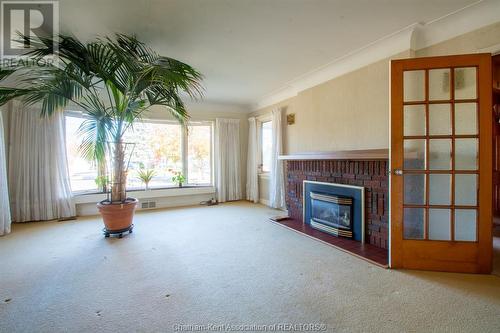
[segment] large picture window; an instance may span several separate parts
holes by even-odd
[[[127,190],[139,190],[144,189],[144,185],[139,176],[139,170],[154,170],[154,176],[149,184],[150,189],[155,189],[177,186],[172,180],[176,172],[181,172],[186,178],[186,186],[212,185],[212,122],[193,122],[186,129],[177,123],[161,121],[161,122],[146,121],[137,123],[124,135],[124,142],[135,143],[130,159],[127,181]],[[85,119],[84,117],[71,114],[66,116],[66,135],[71,184],[73,192],[99,192],[95,179],[99,176],[98,168],[90,162],[86,161],[79,156],[78,149],[81,139],[76,131]]]

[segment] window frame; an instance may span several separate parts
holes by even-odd
[[[214,121],[210,120],[194,120],[189,122],[186,126],[181,126],[181,147],[182,171],[186,178],[187,183],[182,188],[214,187],[214,173],[215,175],[214,164]],[[188,172],[188,128],[194,126],[210,126],[210,183],[190,183],[187,178]],[[141,123],[164,124],[179,125],[179,122],[174,120],[162,119],[153,119],[143,119]],[[72,110],[64,111],[64,116],[87,119],[89,118],[84,112]],[[72,191],[73,196],[83,195],[100,194],[104,193],[103,188],[98,188],[97,191],[92,190],[76,191]],[[166,186],[150,187],[150,191],[172,189],[180,189],[175,185],[170,186]],[[132,187],[134,188],[127,188],[126,191],[131,192],[144,191],[144,189]],[[100,176],[100,169],[98,166],[98,176]]]

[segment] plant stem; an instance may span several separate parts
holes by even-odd
[[[114,143],[114,154],[112,162],[113,164],[113,169],[112,194],[111,198],[112,202],[124,202],[126,198],[126,189],[125,191],[126,178],[127,176],[125,170],[125,146],[121,139]]]

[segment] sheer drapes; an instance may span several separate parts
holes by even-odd
[[[279,159],[279,156],[283,154],[283,143],[282,136],[283,138],[282,119],[282,110],[279,108],[272,110],[272,140],[271,159],[270,182],[270,206],[274,208],[285,208],[285,201],[283,161]]]
[[[217,118],[215,129],[215,151],[216,173],[216,184],[218,201],[223,202],[241,199],[241,186],[240,163],[240,121],[237,119],[223,119]]]
[[[253,202],[258,203],[259,201],[258,174],[258,143],[257,122],[255,117],[248,118],[249,124],[248,151],[247,162],[247,174],[246,195],[246,199]]]
[[[67,161],[65,142],[64,117],[63,113],[59,112],[48,118],[41,118],[39,109],[35,107],[26,107],[17,103],[13,107],[9,129],[10,135],[9,166],[9,191],[10,195],[12,220],[16,222],[36,221],[66,218],[75,216],[75,207],[72,200]]]
[[[6,153],[5,138],[3,120],[2,113],[0,109],[0,236],[6,235],[10,232],[11,220],[9,201],[8,185],[7,184]]]

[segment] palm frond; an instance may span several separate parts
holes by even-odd
[[[154,105],[164,106],[172,116],[185,126],[190,117],[180,96],[183,92],[194,99],[203,97],[202,76],[197,70],[185,63],[159,54],[133,36],[118,34],[111,38],[102,38],[85,44],[73,36],[61,35],[54,38],[21,36],[19,41],[35,47],[26,54],[30,61],[20,62],[19,66],[11,68],[0,67],[0,106],[16,98],[27,104],[41,103],[42,115],[48,116],[67,107],[69,103],[74,103],[85,111],[86,118],[79,128],[77,134],[81,139],[79,153],[88,160],[96,162],[104,162],[109,142],[114,142],[119,145],[126,131],[142,118],[144,112]],[[60,60],[53,65],[38,66],[39,61],[49,56],[55,56]],[[112,196],[118,194],[123,201],[124,186],[122,178],[114,180],[115,184],[120,184]],[[117,155],[114,167],[120,169],[125,163],[123,156]],[[8,80],[12,86],[5,86]],[[119,171],[114,175],[122,175]]]
[[[83,89],[81,84],[57,72],[54,77],[43,81],[39,84],[26,89],[22,99],[23,103],[30,105],[42,102],[41,114],[44,116],[49,116],[56,112],[64,109],[70,101],[77,101],[81,98]]]
[[[15,88],[1,87],[0,88],[0,106],[4,105],[5,104],[11,100],[24,96],[29,93],[29,90]]]
[[[105,110],[100,110],[96,109],[92,112],[88,113],[88,117],[80,126],[77,131],[77,134],[82,137],[82,139],[78,148],[79,153],[87,160],[95,162],[103,162],[106,154],[106,147],[112,136],[114,125],[113,120]]]

